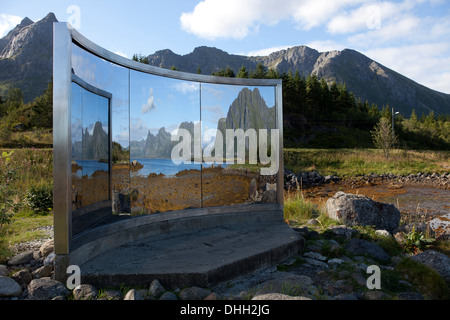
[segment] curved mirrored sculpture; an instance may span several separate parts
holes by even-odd
[[[169,232],[174,221],[197,221],[179,225],[188,227],[206,217],[209,224],[230,222],[238,216],[241,222],[264,218],[274,212],[274,220],[282,218],[283,197],[281,80],[225,78],[173,71],[142,64],[117,55],[96,45],[64,23],[54,23],[54,177],[55,251],[58,256],[67,256],[70,261],[81,263],[108,249],[157,232]],[[226,214],[225,220],[208,219]]]

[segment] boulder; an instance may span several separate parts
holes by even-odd
[[[31,282],[32,278],[33,278],[31,273],[26,270],[21,270],[16,272],[10,277],[12,278],[18,283],[21,285],[25,284],[27,285]]]
[[[130,289],[126,295],[125,294],[124,300],[144,300],[143,296],[135,289]]]
[[[390,256],[378,245],[374,243],[361,239],[352,239],[346,244],[345,249],[349,252],[356,255],[368,255],[373,258],[379,261],[384,262],[390,262]]]
[[[70,293],[63,283],[52,279],[48,277],[37,279],[32,280],[28,286],[28,293],[31,300],[50,300],[56,297],[60,296],[66,298],[68,297]]]
[[[13,279],[8,277],[1,277],[0,275],[0,297],[16,297],[21,295],[22,293],[22,289],[20,285]]]
[[[195,287],[190,287],[182,290],[179,295],[180,299],[183,300],[202,300],[211,294],[211,291],[207,289],[197,287],[193,286]]]
[[[416,255],[412,257],[412,259],[423,264],[424,264],[434,270],[441,275],[444,280],[450,283],[450,258],[444,254],[433,250],[427,250],[423,252]]]
[[[96,298],[98,294],[98,293],[97,289],[93,286],[88,284],[82,284],[76,287],[75,287],[73,291],[73,295],[75,300],[91,300]]]
[[[328,199],[326,203],[327,215],[331,218],[340,222],[348,226],[373,226],[377,229],[386,230],[391,232],[399,226],[400,218],[400,211],[393,205],[374,201],[366,196],[360,195],[349,194],[339,191],[332,198]]]
[[[10,273],[9,272],[8,268],[4,265],[0,265],[0,276],[6,276]]]
[[[163,287],[157,279],[154,279],[150,285],[149,292],[149,294],[155,297],[158,297],[164,293],[165,291],[164,287]]]
[[[54,243],[53,239],[50,239],[42,244],[39,250],[40,253],[42,257],[46,257],[51,253],[53,252],[54,248]]]
[[[432,229],[438,238],[447,239],[450,237],[450,213],[435,218],[428,222],[429,227]]]
[[[8,261],[8,264],[12,266],[18,265],[25,264],[29,263],[33,258],[33,251],[25,251],[27,252],[23,252],[15,256]]]

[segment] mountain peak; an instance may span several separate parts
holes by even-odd
[[[27,17],[25,17],[20,23],[18,26],[21,28],[25,27],[34,23],[32,20]]]

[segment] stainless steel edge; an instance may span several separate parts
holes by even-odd
[[[71,155],[71,126],[70,122],[71,108],[71,36],[65,23],[54,23],[53,38],[54,36],[53,55],[53,169],[54,183],[53,187],[54,225],[54,248],[55,254],[60,255],[69,254],[72,235],[71,233],[72,217]]]

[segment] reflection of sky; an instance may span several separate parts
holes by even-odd
[[[106,91],[112,94],[112,133],[113,141],[119,142],[123,147],[128,147],[129,143],[128,133],[129,131],[129,124],[128,81],[129,73],[128,69],[114,64],[104,60],[85,51],[73,43],[72,48],[72,67],[75,74],[91,85]]]
[[[130,77],[131,98],[130,105],[131,128],[130,133],[132,141],[142,140],[146,138],[149,131],[153,134],[156,135],[160,128],[164,127],[166,131],[170,133],[177,129],[182,122],[196,122],[200,120],[200,92],[198,83],[163,77],[148,74],[132,70]]]

